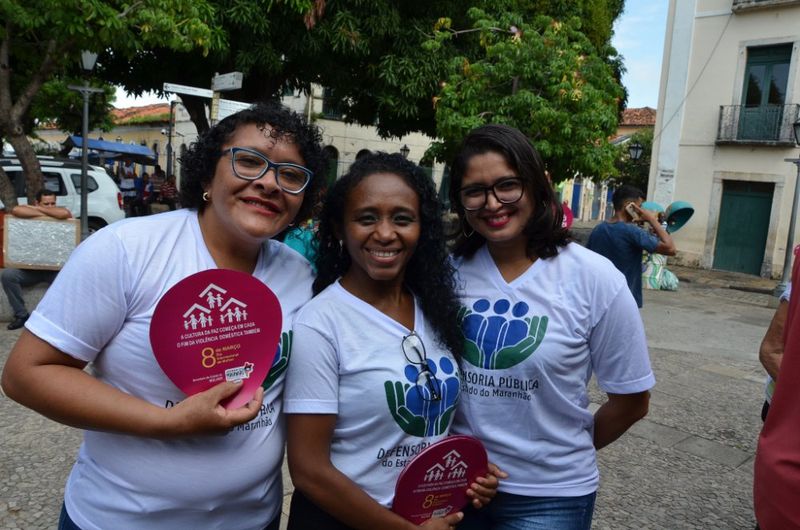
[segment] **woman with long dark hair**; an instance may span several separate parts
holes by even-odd
[[[288,528],[324,530],[418,528],[390,511],[399,471],[423,448],[447,436],[460,387],[456,358],[463,344],[457,321],[458,307],[449,259],[444,245],[441,213],[432,181],[421,168],[397,155],[378,153],[361,158],[330,188],[320,219],[315,298],[302,309],[294,323],[294,341],[285,397],[285,410],[287,414],[289,464],[295,488]],[[492,494],[497,479],[481,477],[472,488],[478,506]],[[448,529],[461,518],[460,512],[427,521],[425,528]]]
[[[487,125],[470,132],[452,164],[450,194],[462,228],[453,250],[462,305],[461,326],[466,341],[460,364],[464,384],[452,432],[473,435],[485,444],[490,458],[509,474],[492,503],[480,512],[467,511],[460,529],[503,530],[526,528],[590,529],[598,480],[595,451],[614,441],[647,412],[650,387],[654,384],[641,317],[624,278],[608,260],[570,241],[568,231],[562,227],[562,212],[537,151],[519,130],[503,125]],[[588,409],[587,384],[593,372],[609,400],[593,415]]]

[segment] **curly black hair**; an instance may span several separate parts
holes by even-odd
[[[441,208],[433,181],[427,173],[418,166],[399,155],[378,152],[363,157],[354,162],[347,173],[334,183],[329,191],[321,212],[318,236],[318,250],[316,260],[318,273],[313,285],[315,295],[345,274],[351,265],[351,259],[337,237],[343,227],[346,204],[352,190],[363,180],[372,175],[382,173],[394,174],[402,178],[418,194],[420,205],[420,236],[414,253],[406,267],[403,283],[416,297],[422,311],[441,342],[458,358],[463,345],[463,337],[458,324],[458,302],[455,292],[454,272],[446,249]]]
[[[306,167],[313,172],[313,177],[305,190],[302,204],[296,219],[303,220],[310,217],[312,209],[317,201],[317,194],[324,182],[327,168],[327,159],[321,147],[322,137],[318,127],[307,123],[305,117],[275,102],[256,103],[249,108],[226,117],[199,137],[180,158],[181,170],[180,202],[184,207],[193,208],[202,212],[206,204],[202,199],[202,195],[213,180],[218,162],[222,155],[222,148],[240,126],[253,123],[259,126],[269,125],[271,129],[270,133],[274,138],[289,138],[297,145]]]
[[[524,229],[527,240],[526,254],[531,258],[549,258],[558,255],[558,246],[566,246],[571,240],[569,231],[562,227],[563,212],[545,172],[544,164],[539,154],[524,134],[515,128],[505,125],[492,124],[479,127],[469,133],[462,144],[451,167],[450,178],[450,200],[457,212],[462,228],[468,226],[460,199],[460,190],[470,159],[474,156],[490,152],[500,154],[523,181],[533,206],[533,212]],[[474,230],[468,237],[465,230],[457,233],[453,247],[453,255],[470,257],[485,243],[486,239]]]

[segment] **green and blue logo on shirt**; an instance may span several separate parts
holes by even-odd
[[[510,301],[505,299],[498,300],[492,305],[488,299],[477,299],[471,308],[462,307],[459,315],[462,329],[465,339],[464,359],[474,366],[490,370],[507,368],[517,365],[534,353],[541,343],[547,331],[548,316],[529,316],[529,306],[524,302],[518,302],[512,306]]]
[[[386,381],[384,384],[389,410],[393,418],[403,431],[410,435],[420,437],[438,436],[447,432],[459,393],[460,383],[455,363],[447,357],[441,357],[437,363],[427,358],[427,367],[437,380],[440,399],[435,400],[420,374],[420,367],[413,364],[407,364],[404,371],[406,381]]]
[[[293,332],[291,331],[281,333],[281,338],[273,364],[262,385],[265,390],[269,389],[272,384],[285,372],[288,367],[292,344]]]

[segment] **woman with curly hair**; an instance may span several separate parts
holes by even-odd
[[[654,384],[641,317],[624,277],[608,260],[570,241],[567,230],[562,227],[562,213],[537,152],[520,130],[502,125],[485,125],[468,134],[451,168],[451,202],[456,207],[462,230],[454,246],[465,346],[460,366],[465,383],[452,430],[482,439],[491,459],[509,473],[490,506],[479,512],[467,510],[460,529],[501,530],[528,528],[590,529],[598,480],[595,451],[614,441],[648,412],[649,390]],[[609,400],[593,415],[588,409],[587,385],[593,372]]]
[[[183,174],[181,203],[187,208],[153,216],[122,221],[98,231],[76,249],[29,320],[5,367],[1,385],[9,397],[61,423],[85,429],[84,441],[66,487],[59,529],[142,528],[172,530],[177,528],[278,529],[282,495],[281,465],[286,431],[280,418],[284,372],[289,353],[291,318],[311,297],[313,276],[305,259],[272,238],[311,208],[326,166],[318,130],[298,115],[278,105],[260,104],[226,118],[200,137],[182,158]],[[268,285],[281,301],[284,329],[279,351],[263,388],[242,408],[228,410],[219,403],[237,392],[241,386],[231,381],[187,397],[166,376],[155,360],[148,336],[155,306],[170,287],[192,274],[215,267],[246,272]]]
[[[456,358],[463,342],[457,323],[457,304],[450,265],[444,243],[441,213],[433,182],[419,167],[396,154],[377,153],[359,159],[328,193],[320,219],[315,298],[299,312],[294,324],[295,337],[284,402],[288,426],[288,452],[290,469],[295,487],[289,519],[289,529],[341,530],[348,529],[410,529],[418,527],[391,512],[395,483],[402,469],[422,448],[447,436],[460,385]],[[497,480],[482,476],[472,487],[476,505],[486,501]],[[446,529],[460,521],[460,512],[427,521],[425,528]]]

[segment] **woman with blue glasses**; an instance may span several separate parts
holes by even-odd
[[[141,528],[171,530],[181,528],[278,529],[282,502],[281,468],[285,436],[281,415],[283,382],[291,340],[290,323],[295,312],[311,298],[312,273],[304,258],[271,238],[283,232],[296,218],[304,218],[310,213],[325,164],[318,128],[307,125],[303,117],[277,105],[257,105],[226,118],[199,138],[182,158],[181,210],[118,222],[96,233],[77,248],[29,320],[5,367],[1,384],[9,397],[59,422],[85,429],[84,441],[67,484],[59,529]],[[264,386],[244,408],[227,410],[219,403],[239,390],[237,383],[224,383],[188,398],[166,376],[155,360],[148,335],[155,306],[172,285],[194,273],[217,267],[249,273],[269,286],[281,301],[283,328],[278,352]]]
[[[329,191],[322,212],[319,231],[318,275],[314,285],[315,298],[302,309],[294,323],[294,341],[284,403],[287,415],[289,465],[295,487],[288,524],[291,530],[410,529],[418,527],[389,511],[399,473],[421,449],[447,436],[461,385],[455,359],[464,343],[457,325],[457,306],[450,263],[444,246],[442,220],[434,184],[423,170],[399,155],[380,153],[360,158]],[[477,506],[488,501],[497,479],[481,477],[472,487]],[[449,529],[460,520],[460,512],[427,521],[425,529]]]

